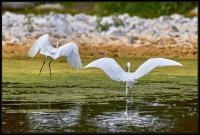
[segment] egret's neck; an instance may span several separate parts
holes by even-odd
[[[130,63],[127,63],[128,72],[130,72]]]
[[[130,72],[130,66],[128,66],[128,72]]]
[[[57,42],[56,48],[60,47],[59,46],[59,42]]]

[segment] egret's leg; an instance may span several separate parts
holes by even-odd
[[[126,97],[128,93],[128,83],[126,81]]]
[[[130,100],[131,92],[134,86],[132,86],[129,91],[129,102],[134,102]]]
[[[128,112],[128,99],[126,99],[126,112]]]
[[[124,113],[127,117],[128,113],[128,100],[126,98],[126,108]]]
[[[51,74],[51,70],[50,65],[52,61],[53,60],[50,60],[49,64],[50,76],[50,80],[52,75]]]
[[[40,77],[41,72],[46,61],[47,57],[46,57],[40,70],[39,75]]]
[[[129,102],[130,100],[131,90],[130,89],[129,96]]]

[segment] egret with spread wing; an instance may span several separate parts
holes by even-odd
[[[41,54],[46,56],[45,60],[44,61],[40,70],[39,76],[41,73],[41,72],[46,60],[48,57],[51,58],[50,63],[49,61],[50,78],[51,80],[51,70],[50,65],[52,61],[53,60],[57,59],[61,56],[65,56],[67,59],[68,63],[74,67],[74,68],[78,69],[82,69],[82,64],[81,59],[79,54],[77,45],[75,43],[71,42],[61,46],[59,46],[59,42],[57,42],[57,45],[55,49],[50,43],[49,34],[45,34],[40,37],[39,38],[30,49],[28,53],[28,56],[33,57],[39,52]]]
[[[94,67],[99,68],[105,72],[110,78],[116,81],[119,81],[126,82],[126,96],[128,93],[128,87],[132,89],[134,85],[137,79],[138,79],[149,73],[151,71],[157,67],[170,66],[181,66],[183,65],[173,60],[171,60],[164,58],[152,58],[143,63],[135,72],[131,73],[130,70],[130,63],[127,63],[128,68],[128,72],[125,72],[115,60],[111,58],[100,58],[90,63],[86,66],[83,68],[87,68]],[[130,99],[130,95],[129,93],[129,97]]]

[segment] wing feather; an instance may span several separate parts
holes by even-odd
[[[150,59],[146,61],[141,65],[140,66],[133,74],[132,72],[132,77],[130,77],[134,80],[138,79],[149,73],[149,72],[158,67],[169,66],[184,66],[180,63],[176,62],[176,61],[164,58],[154,58]]]
[[[40,51],[41,52],[46,55],[48,55],[50,53],[55,53],[56,51],[56,50],[51,44],[49,38],[49,34],[45,34],[40,37],[38,39],[29,50],[28,55],[28,56],[33,57]]]
[[[129,80],[129,73],[125,72],[115,60],[111,58],[102,58],[98,59],[94,61],[93,61],[83,68],[86,68],[95,67],[100,69],[104,71],[108,77],[109,76],[112,79],[116,81],[125,81]]]
[[[93,61],[83,68],[86,68],[95,67],[100,69],[104,71],[108,77],[109,76],[112,79],[116,81],[122,81],[124,82],[129,81],[133,81],[140,78],[145,75],[149,73],[151,71],[157,67],[168,66],[181,66],[183,65],[175,61],[163,58],[156,58],[150,59],[145,62],[133,73],[129,73],[125,72],[115,60],[111,58],[101,58],[94,61]]]
[[[66,56],[68,63],[74,67],[75,68],[80,69],[84,68],[82,67],[82,63],[79,53],[78,48],[76,44],[72,42],[69,43],[59,47],[58,50],[59,54],[56,54],[62,56]]]

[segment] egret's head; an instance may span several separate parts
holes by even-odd
[[[128,62],[127,65],[128,69],[130,69],[130,62]]]
[[[56,47],[57,49],[60,45],[60,43],[58,41]]]

